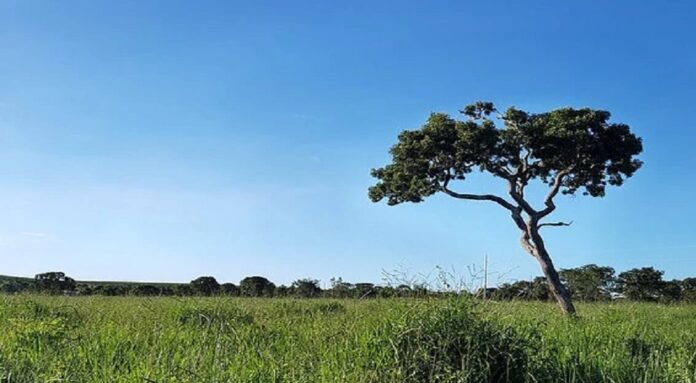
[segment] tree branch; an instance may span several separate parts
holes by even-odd
[[[566,169],[559,171],[554,178],[554,182],[551,189],[547,195],[544,201],[546,208],[538,212],[538,218],[542,218],[554,211],[556,207],[552,199],[558,194],[562,185],[563,179],[568,174],[572,171],[572,167]]]
[[[520,185],[519,191],[517,188],[517,175],[512,177],[508,178],[509,186],[509,194],[515,201],[528,215],[532,216],[538,213],[524,198],[523,194],[524,190],[524,185]]]
[[[460,199],[472,200],[485,201],[492,201],[497,203],[503,207],[513,212],[518,208],[509,202],[501,197],[495,195],[487,194],[482,195],[474,194],[470,194],[458,193],[448,189],[448,184],[450,180],[449,175],[447,177],[442,185],[440,185],[440,189],[449,196]]]
[[[561,222],[543,223],[537,225],[537,228],[540,228],[546,226],[568,226],[572,225],[573,221],[569,221],[571,222]]]
[[[521,215],[521,209],[518,208],[518,210],[513,212],[511,216],[513,220],[518,227],[523,233],[527,233],[528,229],[526,224],[524,220]]]

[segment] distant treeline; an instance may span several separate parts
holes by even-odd
[[[0,292],[13,294],[22,292],[61,295],[152,296],[199,296],[286,297],[312,298],[319,297],[344,298],[413,297],[444,294],[419,285],[378,286],[372,283],[348,283],[339,278],[331,278],[331,289],[322,289],[317,279],[298,279],[289,286],[283,285],[278,286],[263,276],[252,276],[242,279],[239,284],[229,283],[219,283],[213,276],[202,276],[193,280],[187,284],[179,284],[124,282],[79,282],[61,272],[38,273],[34,278],[0,277]]]
[[[559,273],[563,283],[570,291],[574,299],[580,301],[606,301],[616,299],[626,299],[634,301],[649,301],[666,303],[683,301],[688,302],[696,302],[696,278],[686,278],[682,280],[676,280],[664,281],[663,276],[664,272],[650,267],[636,268],[616,274],[614,269],[610,267],[591,264],[576,268],[561,269]],[[553,300],[544,277],[537,277],[530,281],[523,280],[512,283],[506,283],[495,288],[487,289],[486,295],[492,299],[501,300]]]
[[[259,276],[246,277],[238,283],[219,283],[213,276],[202,276],[186,284],[179,284],[120,282],[78,282],[61,272],[48,272],[37,275],[33,278],[0,277],[0,292],[12,294],[26,292],[69,295],[142,296],[215,296],[329,298],[378,298],[444,296],[456,294],[473,294],[468,291],[444,291],[429,289],[426,284],[376,285],[372,283],[348,283],[339,278],[331,278],[331,288],[322,289],[317,279],[298,279],[289,286],[276,285],[265,277]],[[610,267],[591,264],[580,267],[560,270],[560,277],[577,301],[606,301],[616,299],[662,302],[696,302],[696,278],[666,281],[662,279],[664,272],[650,267],[632,269],[615,275],[615,270]],[[543,276],[530,281],[524,280],[503,284],[497,287],[477,290],[472,293],[477,296],[495,300],[553,300]]]

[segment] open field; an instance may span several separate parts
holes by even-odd
[[[2,382],[367,382],[533,382],[537,381],[600,382],[696,382],[696,306],[660,306],[649,304],[580,304],[581,317],[571,320],[560,317],[554,305],[542,303],[478,303],[467,300],[420,300],[410,299],[370,300],[318,300],[215,298],[56,297],[21,295],[0,297],[0,374]]]

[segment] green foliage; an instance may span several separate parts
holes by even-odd
[[[692,303],[696,303],[696,278],[686,278],[680,282],[680,284],[682,291],[682,299],[688,302]]]
[[[194,291],[190,284],[188,285],[179,285],[175,286],[174,290],[176,295],[183,296],[190,296],[194,295]]]
[[[613,287],[615,270],[610,267],[604,267],[593,264],[589,264],[581,267],[569,269],[562,269],[559,273],[562,281],[569,289],[574,298],[585,301],[592,301],[607,300],[611,299],[611,291]]]
[[[533,300],[546,301],[551,298],[547,283],[543,277],[536,277],[534,280],[530,281],[523,280],[512,283],[506,283],[497,288],[492,292],[491,297],[492,299],[501,300]]]
[[[347,298],[353,296],[353,290],[354,286],[350,283],[346,282],[340,277],[336,278],[330,278],[331,288],[328,294],[329,297],[338,298]]]
[[[111,296],[126,295],[129,289],[125,286],[113,285],[98,285],[93,288],[93,293],[106,296]]]
[[[645,301],[656,301],[661,297],[663,288],[665,284],[662,278],[664,272],[657,270],[652,267],[645,267],[643,268],[636,268],[620,273],[617,278],[616,283],[616,290],[627,298],[632,300]]]
[[[553,184],[555,175],[566,173],[561,190],[563,194],[572,194],[581,189],[586,195],[603,196],[607,185],[619,185],[641,167],[641,162],[634,157],[642,151],[641,139],[632,134],[626,124],[609,123],[610,113],[602,110],[562,108],[545,113],[532,114],[511,107],[501,116],[502,126],[498,126],[489,117],[496,110],[492,103],[479,102],[468,106],[461,112],[470,118],[464,121],[454,119],[444,113],[432,113],[421,129],[403,131],[398,138],[398,143],[391,148],[392,163],[382,168],[372,169],[372,176],[380,181],[368,190],[370,198],[376,202],[386,198],[389,205],[407,202],[421,202],[424,198],[443,190],[450,180],[463,180],[474,168],[507,180],[523,164],[525,183],[537,179],[549,185]]]
[[[319,285],[319,281],[315,279],[306,278],[297,280],[292,283],[292,287],[294,295],[304,298],[312,298],[320,296],[321,292],[321,289]]]
[[[214,277],[208,276],[203,276],[198,278],[191,281],[190,284],[193,291],[197,294],[207,296],[213,295],[219,291],[220,285]]]
[[[242,296],[255,297],[261,297],[265,296],[268,297],[273,296],[275,288],[274,284],[264,277],[258,276],[250,276],[252,277],[247,277],[241,280],[239,285],[241,294]]]
[[[25,290],[29,290],[31,288],[31,284],[25,281],[17,280],[10,279],[5,281],[0,282],[0,292],[8,294],[12,294],[21,292]]]
[[[149,284],[141,284],[133,287],[130,291],[132,295],[141,296],[154,296],[161,295],[161,290],[157,286]]]
[[[48,272],[44,273],[38,274],[35,277],[35,286],[37,291],[52,294],[57,294],[74,290],[76,286],[75,280],[67,276],[62,272]]]
[[[399,320],[385,324],[384,333],[376,339],[381,342],[374,347],[394,350],[386,356],[395,362],[388,374],[402,382],[512,382],[525,381],[529,370],[527,358],[530,345],[513,330],[483,319],[472,311],[470,303],[464,300],[457,300],[431,310],[409,312]]]
[[[355,297],[360,298],[366,298],[373,297],[377,294],[376,293],[375,285],[371,283],[357,283],[354,285],[355,293]]]
[[[659,300],[664,303],[671,303],[681,301],[683,298],[682,284],[680,280],[664,281],[663,283],[660,292]]]
[[[220,291],[223,295],[232,296],[239,296],[240,292],[239,287],[236,285],[232,283],[224,283],[220,285]]]

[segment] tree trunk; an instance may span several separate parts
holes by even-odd
[[[564,315],[569,316],[573,316],[576,311],[569,292],[561,281],[558,273],[545,247],[543,240],[539,234],[535,223],[532,224],[535,225],[529,228],[529,232],[534,243],[531,247],[526,249],[539,261],[540,265],[548,284],[549,289],[555,298]]]
[[[575,314],[575,308],[572,302],[570,294],[563,284],[561,283],[560,278],[550,258],[545,250],[539,252],[537,249],[538,255],[534,256],[539,262],[548,283],[551,292],[555,298],[563,313],[568,316],[571,316]]]

